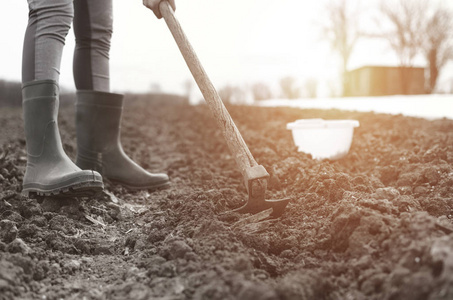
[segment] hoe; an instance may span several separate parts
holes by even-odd
[[[228,146],[242,174],[248,194],[248,199],[247,203],[234,211],[242,213],[250,213],[255,214],[272,209],[270,214],[270,218],[277,218],[281,216],[290,199],[270,200],[265,200],[265,194],[267,187],[267,181],[269,174],[262,165],[258,165],[251,153],[227,110],[210,80],[175,16],[172,8],[167,1],[162,1],[159,7],[160,11],[178,46],[204,98],[222,131]]]

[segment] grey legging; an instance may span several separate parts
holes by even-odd
[[[28,0],[29,10],[29,20],[24,41],[22,75],[23,83],[36,80],[52,79],[58,82],[59,78],[61,58],[66,36],[73,21],[76,42],[73,69],[76,88],[80,90],[94,90],[108,92],[110,88],[109,77],[109,54],[112,31],[112,0]]]

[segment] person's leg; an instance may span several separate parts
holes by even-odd
[[[23,86],[22,90],[24,126],[27,149],[27,165],[22,186],[24,195],[36,194],[49,196],[62,194],[71,196],[88,195],[101,191],[103,187],[102,178],[97,172],[89,171],[83,171],[70,160],[64,152],[59,133],[57,121],[59,102],[59,88],[58,84],[60,61],[66,35],[68,31],[72,20],[73,12],[72,0],[29,0],[29,21],[24,40],[22,75]]]
[[[120,140],[120,132],[123,103],[123,95],[109,93],[109,57],[110,41],[112,33],[112,0],[74,0],[75,13],[74,30],[76,37],[76,49],[74,57],[74,76],[77,89],[77,111],[76,118],[77,140],[77,165],[83,169],[92,169],[100,172],[102,176],[131,189],[151,189],[169,186],[169,180],[167,174],[153,174],[146,171],[129,158],[123,150]]]
[[[29,20],[24,39],[22,73],[22,83],[38,80],[53,80],[58,82],[60,71],[60,65],[65,38],[70,28],[73,17],[73,9],[72,0],[28,0],[29,8]]]
[[[78,90],[90,90],[110,92],[109,63],[109,58],[110,44],[112,33],[112,0],[74,0],[74,9],[75,13],[74,22],[74,31],[76,39],[76,45],[74,53],[73,69],[75,85]]]

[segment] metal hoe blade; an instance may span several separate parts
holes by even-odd
[[[239,208],[234,211],[241,213],[250,213],[254,214],[271,208],[274,210],[270,216],[272,218],[277,218],[281,216],[290,200],[289,198],[282,199],[276,200],[265,200],[265,194],[267,187],[267,179],[269,175],[265,168],[261,165],[260,165],[246,169],[243,175],[244,177],[244,182],[248,192],[248,200],[246,204]]]

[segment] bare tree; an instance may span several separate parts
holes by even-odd
[[[308,78],[304,81],[303,85],[304,91],[304,96],[308,98],[316,98],[317,94],[318,83],[317,79],[313,78]]]
[[[221,89],[220,88],[218,92],[221,99],[224,103],[232,103],[233,101],[234,96],[235,92],[235,87],[231,85],[225,85]]]
[[[424,16],[427,6],[425,1],[411,0],[395,0],[383,2],[379,8],[385,20],[380,20],[381,24],[386,21],[390,24],[390,29],[382,33],[381,37],[387,40],[397,56],[399,61],[401,80],[403,92],[407,95],[409,86],[411,73],[410,68],[414,67],[414,61],[421,48],[423,41],[423,31],[425,20]]]
[[[263,82],[256,82],[258,83],[254,83],[251,87],[251,91],[253,95],[254,100],[258,101],[263,100],[271,99],[274,95],[269,85]]]
[[[328,15],[328,23],[324,26],[323,31],[324,37],[328,39],[332,49],[340,55],[342,64],[341,68],[343,92],[343,96],[350,95],[347,72],[347,67],[353,50],[360,35],[358,26],[359,16],[359,11],[357,8],[350,10],[351,2],[346,0],[340,0],[338,1],[330,1],[326,8]]]
[[[244,104],[249,103],[253,101],[252,97],[252,93],[249,90],[247,86],[243,86],[233,85],[228,84],[228,85],[223,86],[218,92],[221,99],[224,103],[235,104]]]
[[[453,12],[443,7],[437,7],[428,18],[425,25],[424,30],[423,50],[428,66],[428,73],[427,92],[432,93],[435,89],[438,78],[442,69],[447,63],[449,60],[453,59]]]
[[[285,98],[290,99],[296,99],[301,97],[301,88],[299,87],[295,78],[290,76],[289,76],[282,78],[280,81],[280,87],[282,92],[282,96]]]

